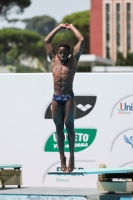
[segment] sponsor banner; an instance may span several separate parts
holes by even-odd
[[[131,115],[133,114],[133,95],[126,97],[124,97],[120,100],[119,101],[115,106],[112,112],[112,117],[117,116],[119,115],[117,114],[122,115],[126,115],[126,118],[128,114],[129,116],[129,117],[133,117],[133,116],[130,116]]]
[[[89,147],[93,142],[96,136],[96,134],[97,130],[95,129],[75,129],[75,152],[78,152],[83,150]],[[54,133],[50,136],[46,142],[44,149],[45,152],[58,152],[58,148],[56,136],[56,132]],[[65,140],[64,141],[64,150],[65,152],[69,152],[68,136],[67,131],[68,130],[64,129]]]
[[[111,151],[112,155],[116,155],[114,156],[119,157],[119,161],[121,161],[121,165],[124,166],[133,166],[133,162],[132,158],[133,152],[133,129],[127,129],[129,130],[125,130],[115,136],[113,141],[112,142],[111,147]],[[124,154],[124,159],[123,157]]]
[[[60,186],[69,187],[81,187],[86,185],[91,188],[96,187],[97,176],[93,175],[81,176],[69,176],[61,177],[48,175],[48,172],[56,171],[60,170],[60,161],[56,137],[56,131],[54,123],[52,119],[51,110],[51,104],[53,93],[53,78],[51,73],[46,74],[0,74],[0,92],[1,96],[0,101],[0,164],[21,164],[23,173],[23,186],[45,186],[50,185],[50,187]],[[75,96],[76,107],[75,128],[75,168],[80,170],[80,168],[86,169],[91,168],[97,168],[102,163],[106,164],[106,166],[112,168],[121,166],[132,165],[133,161],[133,94],[131,85],[133,84],[133,74],[109,74],[76,73],[74,81],[73,88]],[[68,137],[65,125],[64,127],[65,142],[65,155],[69,161],[69,152]]]

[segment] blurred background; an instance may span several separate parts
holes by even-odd
[[[45,37],[60,23],[72,23],[83,35],[85,39],[85,45],[78,64],[78,72],[91,72],[95,73],[106,72],[133,72],[133,0],[109,0],[111,1],[103,0],[69,0],[65,1],[57,0],[56,1],[50,0],[0,0],[0,73],[46,73],[51,72],[51,65],[50,61],[47,57],[44,42]],[[57,44],[62,41],[66,41],[70,43],[72,48],[76,45],[77,39],[71,31],[60,30],[53,40],[53,45],[55,49]]]

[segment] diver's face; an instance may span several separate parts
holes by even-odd
[[[65,47],[59,47],[58,50],[57,55],[61,62],[63,62],[63,63],[68,59],[70,51],[69,53],[69,50]]]

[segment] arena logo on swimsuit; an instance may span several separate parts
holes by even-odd
[[[75,96],[76,108],[76,115],[75,119],[78,119],[83,117],[90,113],[93,109],[96,103],[97,97],[95,96]],[[46,110],[45,115],[45,119],[52,119],[51,110],[51,102]]]

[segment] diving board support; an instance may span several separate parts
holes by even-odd
[[[3,188],[7,185],[17,185],[19,189],[21,187],[22,183],[22,170],[19,169],[23,166],[19,165],[0,165],[0,184],[2,187]]]
[[[110,193],[115,193],[116,191],[123,192],[129,192],[133,193],[133,171],[129,172],[115,173],[109,173],[109,172],[105,174],[98,174],[97,189],[97,190],[101,192],[105,192],[108,191]],[[106,165],[105,164],[101,164],[100,163],[99,168],[106,168]]]
[[[101,192],[105,192],[114,193],[117,191],[118,192],[128,192],[132,193],[133,191],[133,181],[114,181],[110,182],[106,181],[97,181],[97,190]]]

